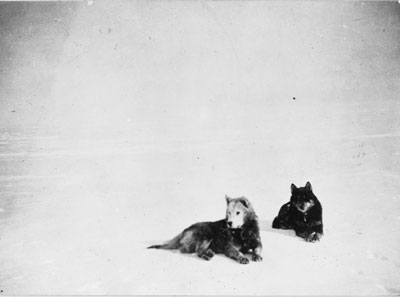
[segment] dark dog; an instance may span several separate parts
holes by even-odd
[[[154,245],[147,248],[166,249],[178,249],[183,253],[195,253],[200,257],[206,260],[210,260],[215,254],[223,254],[233,259],[242,264],[246,264],[250,262],[243,254],[251,251],[253,261],[262,261],[261,253],[262,248],[257,217],[248,199],[244,197],[236,198],[230,198],[226,196],[227,205],[226,218],[222,220],[214,222],[203,222],[194,224],[187,228],[181,233],[171,240],[162,245]]]
[[[305,186],[298,188],[293,184],[291,186],[292,195],[290,201],[282,206],[277,217],[273,221],[272,227],[278,229],[294,229],[296,235],[303,238],[309,242],[319,241],[323,234],[322,211],[322,207],[316,196],[313,193],[311,184],[308,181]]]

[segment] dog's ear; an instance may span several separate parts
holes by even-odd
[[[305,186],[305,187],[308,191],[312,192],[312,187],[310,182],[308,181]]]
[[[291,187],[291,191],[292,193],[297,190],[297,188],[292,182]]]
[[[250,204],[247,198],[245,197],[240,197],[239,200],[244,206],[245,208],[249,208],[249,204]]]
[[[227,195],[225,195],[225,198],[228,205],[232,199],[233,198],[231,198]]]

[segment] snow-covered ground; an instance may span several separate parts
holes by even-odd
[[[5,69],[0,91],[0,295],[25,294],[118,294],[381,295],[400,295],[400,120],[399,5],[394,2],[338,3],[316,2],[138,2],[5,4],[0,3],[0,11],[4,18],[1,67]],[[264,249],[262,262],[240,265],[218,254],[210,261],[169,251],[147,250],[148,245],[166,241],[194,222],[222,219],[225,212],[224,194],[235,196],[245,195],[251,200],[260,220]],[[273,230],[270,226],[281,205],[289,200],[291,183],[301,186],[309,180],[323,206],[325,234],[320,243],[308,243],[295,236],[292,231]]]

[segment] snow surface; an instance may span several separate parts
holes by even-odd
[[[0,4],[4,19],[4,43],[8,52],[1,57],[1,65],[6,70],[0,87],[0,295],[27,294],[215,294],[238,295],[400,295],[400,120],[399,5],[394,2],[339,3],[315,2],[102,2],[74,3]],[[244,195],[251,200],[260,219],[264,261],[243,266],[219,254],[209,261],[171,251],[147,250],[147,246],[168,240],[194,222],[222,219],[225,212],[225,193],[233,197]],[[270,226],[281,205],[289,200],[291,183],[301,186],[310,181],[324,208],[324,236],[319,243],[307,243],[290,231],[274,230]],[[23,42],[6,36],[22,36]]]
[[[317,167],[310,176],[314,189],[324,206],[325,235],[320,242],[312,244],[295,237],[292,231],[273,230],[270,225],[281,204],[288,200],[290,180],[285,180],[279,170],[264,170],[272,155],[268,144],[233,150],[216,145],[200,146],[195,150],[140,149],[131,144],[105,150],[115,141],[102,145],[103,151],[87,149],[94,154],[87,154],[82,150],[67,149],[68,154],[49,148],[61,140],[51,138],[40,141],[50,152],[32,152],[1,159],[12,167],[24,160],[25,166],[34,166],[36,175],[11,175],[2,177],[1,228],[1,282],[4,293],[27,294],[320,294],[382,294],[399,293],[398,281],[400,272],[399,252],[400,198],[398,194],[398,176],[383,172],[361,169],[342,174],[328,173],[320,174]],[[191,255],[184,255],[168,251],[147,250],[146,246],[168,240],[194,221],[222,219],[225,210],[224,189],[231,195],[246,194],[252,201],[260,218],[261,234],[264,246],[264,262],[241,265],[223,256],[216,256],[208,262]],[[7,139],[15,144],[14,151],[22,136],[7,135]],[[224,155],[229,161],[231,169],[219,163]],[[295,178],[298,185],[305,183],[305,179]],[[302,176],[303,172],[294,169],[292,174]],[[252,174],[245,170],[252,163]],[[362,167],[372,161],[365,160]]]

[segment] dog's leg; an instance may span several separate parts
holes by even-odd
[[[304,239],[305,241],[310,242],[314,242],[319,241],[322,236],[322,233],[317,232],[312,229],[301,232],[296,232],[296,235]]]
[[[197,255],[201,258],[206,260],[210,260],[215,254],[211,249],[208,249],[200,253],[197,253]]]
[[[194,236],[194,235],[193,231],[184,231],[182,234],[182,235],[179,242],[179,248],[180,252],[185,253],[191,253],[195,252],[196,248],[196,239]]]
[[[311,242],[319,241],[321,238],[323,234],[323,228],[322,221],[315,221],[317,222],[313,222],[313,223],[307,231],[304,238],[306,241]]]
[[[210,260],[215,254],[209,247],[211,243],[211,241],[204,240],[204,241],[199,244],[196,248],[196,253],[199,257],[204,259],[206,260]]]
[[[295,230],[296,236],[301,237],[301,238],[306,239],[309,234],[309,232],[303,230],[299,231],[300,230]]]
[[[305,239],[308,242],[315,242],[320,240],[322,236],[322,233],[318,233],[318,232],[313,231],[307,235]]]
[[[253,250],[252,261],[262,261],[262,259],[263,259],[261,255],[262,251],[262,246],[260,245],[258,246]]]
[[[249,262],[249,260],[238,250],[232,245],[229,245],[226,250],[225,253],[226,256],[235,260],[239,263],[242,264],[248,264]]]

